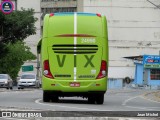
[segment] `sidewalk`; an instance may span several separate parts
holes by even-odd
[[[160,102],[160,89],[159,91],[151,92],[145,94],[144,96],[148,99],[155,101]]]

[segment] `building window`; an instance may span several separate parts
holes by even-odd
[[[150,79],[153,80],[160,80],[160,69],[151,69],[150,72]]]
[[[62,12],[76,12],[77,11],[76,7],[67,7],[69,8],[65,7],[67,8],[63,7],[59,7],[55,8],[43,8],[41,9],[43,14],[51,13]],[[43,19],[43,18],[42,17],[42,19]]]
[[[51,2],[64,1],[78,1],[76,0],[41,0],[41,2]]]

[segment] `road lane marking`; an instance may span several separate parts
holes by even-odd
[[[140,96],[141,95],[133,97],[132,97],[126,100],[122,103],[123,106],[127,105],[125,104],[132,100]]]
[[[138,96],[132,97],[128,99],[127,99],[121,104],[124,106],[130,108],[140,109],[145,110],[153,110],[158,109],[159,111],[160,107],[144,107],[142,106],[143,107],[134,106],[130,106],[126,105],[128,102],[134,99],[138,98],[142,98],[148,100],[152,102],[156,102],[158,101],[153,101],[149,99],[142,97],[144,96],[139,95]],[[159,101],[158,103],[160,103]]]
[[[160,102],[152,100],[148,98],[145,98],[144,96],[145,94],[141,95],[137,95],[139,96],[132,97],[126,100],[122,103],[123,107],[125,105],[130,101],[134,99],[140,97],[138,98],[142,98],[149,101],[157,103],[160,103]]]
[[[93,109],[85,108],[73,107],[61,105],[53,105],[45,103],[43,103],[39,102],[43,99],[39,99],[35,100],[35,103],[43,105],[47,105],[53,107],[53,106],[56,107],[68,108],[73,109],[86,110],[92,111],[90,110],[95,111],[110,111],[112,110],[107,110]]]

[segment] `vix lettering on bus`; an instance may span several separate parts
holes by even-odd
[[[84,55],[84,56],[86,59],[86,64],[85,62],[84,67],[88,67],[90,64],[91,67],[95,67],[92,61],[94,57],[94,55],[88,56],[89,55]],[[67,55],[63,55],[62,59],[61,60],[60,55],[56,55],[57,59],[57,60],[59,67],[63,67],[65,62],[66,56]],[[74,56],[74,67],[77,67],[77,58],[78,57]]]

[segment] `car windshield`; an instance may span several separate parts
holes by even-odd
[[[0,75],[0,79],[7,79],[7,75]]]
[[[35,75],[23,75],[22,74],[21,79],[35,79]]]

